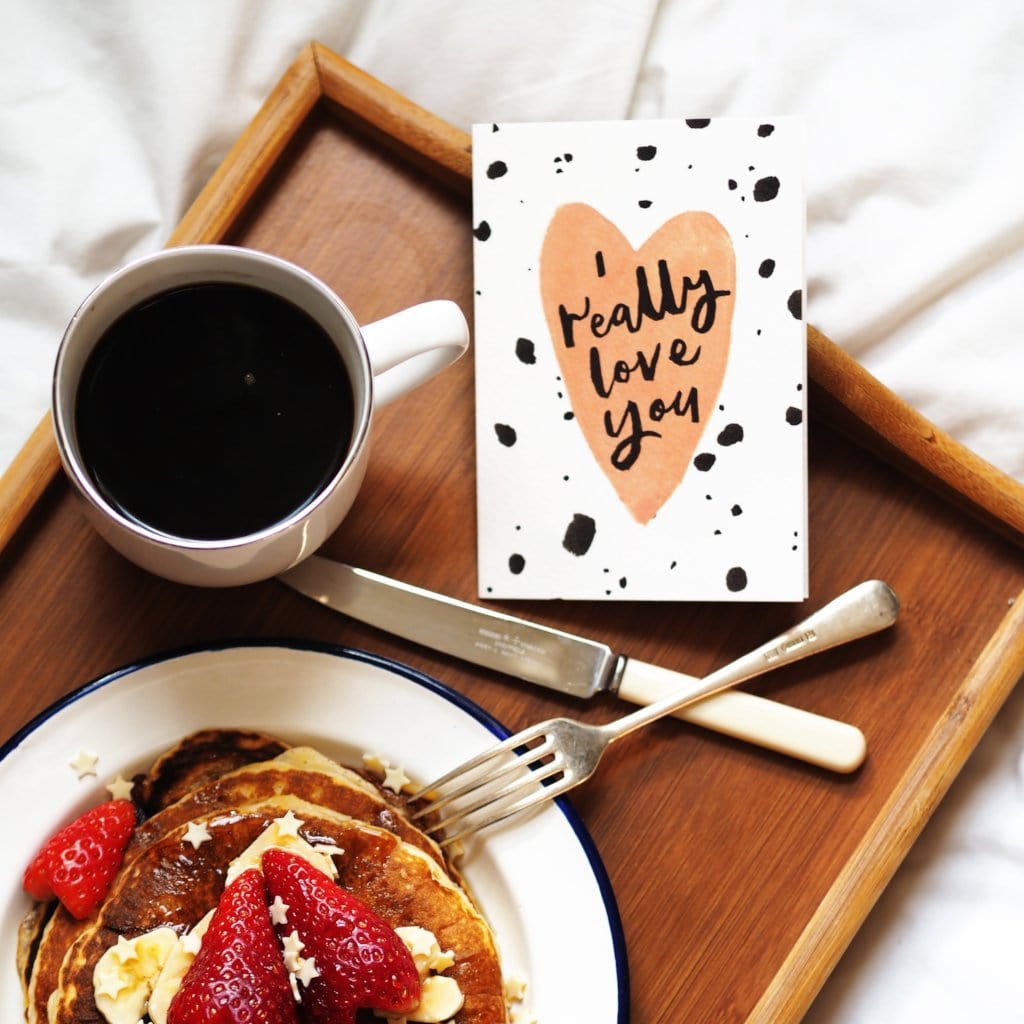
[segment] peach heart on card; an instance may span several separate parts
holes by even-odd
[[[558,208],[547,229],[541,255],[541,291],[545,315],[574,414],[589,447],[623,503],[638,522],[647,524],[675,491],[687,470],[717,400],[727,365],[736,287],[735,258],[730,235],[709,212],[687,211],[667,221],[636,250],[615,225],[587,204],[573,203]]]

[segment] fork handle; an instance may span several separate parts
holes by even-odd
[[[882,581],[872,580],[853,587],[795,626],[700,680],[684,685],[669,696],[600,727],[609,740],[616,739],[642,726],[706,697],[777,668],[846,642],[871,634],[895,623],[900,603],[891,588]]]
[[[866,740],[861,730],[850,724],[747,692],[720,692],[674,711],[674,716],[688,722],[792,757],[838,773],[851,773],[862,764],[866,753]],[[623,670],[617,696],[634,704],[649,705],[677,693],[683,685],[691,685],[699,682],[695,677],[629,658]]]

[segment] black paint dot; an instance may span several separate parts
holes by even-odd
[[[504,176],[508,170],[507,166],[504,161],[497,160],[491,163],[488,167],[486,172],[488,179],[495,179]]]
[[[700,453],[694,459],[694,466],[700,471],[705,472],[711,469],[716,460],[716,456],[712,453]]]
[[[652,145],[646,145],[644,146],[639,146],[636,151],[637,160],[645,161],[650,161],[656,156],[657,148]]]
[[[652,204],[652,200],[638,200],[638,205],[641,209],[645,209],[649,208]]]
[[[570,421],[574,419],[574,414],[572,411],[568,411],[563,414],[563,420]]]
[[[595,521],[590,517],[579,513],[575,513],[565,532],[562,543],[563,547],[572,554],[578,557],[587,553],[593,541],[596,531]]]
[[[762,278],[767,278],[771,276],[775,268],[775,263],[774,259],[767,259],[763,260],[759,267],[758,272]]]
[[[517,553],[511,555],[508,560],[508,565],[511,572],[516,575],[521,574],[525,567],[525,560],[523,556]]]
[[[742,507],[738,504],[734,504],[731,509],[731,514],[735,517],[741,515],[743,512]]]
[[[499,131],[499,127],[498,124],[492,124],[492,133],[495,133]]]
[[[625,589],[627,585],[627,577],[622,577],[618,580],[620,588]]]
[[[720,529],[715,529],[714,534],[715,536],[719,536],[723,533]]]
[[[744,437],[744,431],[741,425],[734,423],[730,423],[720,432],[717,438],[718,443],[723,446],[729,446],[741,442]]]
[[[491,235],[491,228],[486,220],[482,220],[473,232],[474,237],[481,241],[487,240]]]
[[[495,433],[499,442],[504,446],[509,447],[513,446],[516,442],[517,438],[517,434],[514,428],[509,425],[500,423],[496,423],[494,426]]]
[[[791,425],[798,425],[802,423],[803,415],[802,410],[792,406],[787,408],[785,416],[787,423]]]
[[[673,560],[669,566],[670,570],[675,569],[677,565],[677,561]]]
[[[733,179],[728,179],[728,188],[730,191],[734,190],[738,187],[737,182]]]
[[[778,195],[780,184],[778,178],[773,176],[770,176],[759,179],[755,184],[753,192],[755,201],[762,202],[773,200]]]
[[[798,320],[802,319],[802,290],[796,289],[789,297],[787,301],[787,307],[794,318]]]
[[[742,591],[747,585],[747,576],[745,570],[740,567],[733,567],[728,572],[726,576],[726,586],[732,592]]]
[[[516,356],[522,363],[530,365],[535,364],[536,360],[535,346],[533,341],[524,337],[519,337],[516,342],[515,349]]]
[[[573,155],[570,153],[565,153],[564,158],[566,162],[571,162],[573,159]]]
[[[774,125],[766,123],[759,125],[757,132],[758,136],[763,138],[771,135],[774,131]]]
[[[704,118],[706,119],[686,119],[687,126],[694,129],[701,129],[707,127],[710,123],[710,119]]]

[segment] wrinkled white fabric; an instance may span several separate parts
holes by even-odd
[[[7,466],[47,408],[51,365],[63,325],[91,286],[127,259],[158,248],[302,45],[314,37],[425,107],[465,129],[476,121],[794,114],[806,119],[808,216],[806,317],[920,411],[993,463],[1024,481],[1024,212],[1019,181],[1024,164],[1024,10],[1016,0],[963,4],[945,0],[861,0],[845,5],[747,0],[434,0],[148,0],[0,0],[0,468]],[[1024,974],[1016,964],[1024,905],[1024,694],[1012,697],[811,1010],[814,1023],[1024,1021]]]

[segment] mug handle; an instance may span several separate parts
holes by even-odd
[[[469,347],[469,330],[465,317],[457,304],[449,300],[432,300],[403,310],[361,328],[370,360],[374,383],[374,404],[378,407],[385,405],[423,383],[456,361]]]

